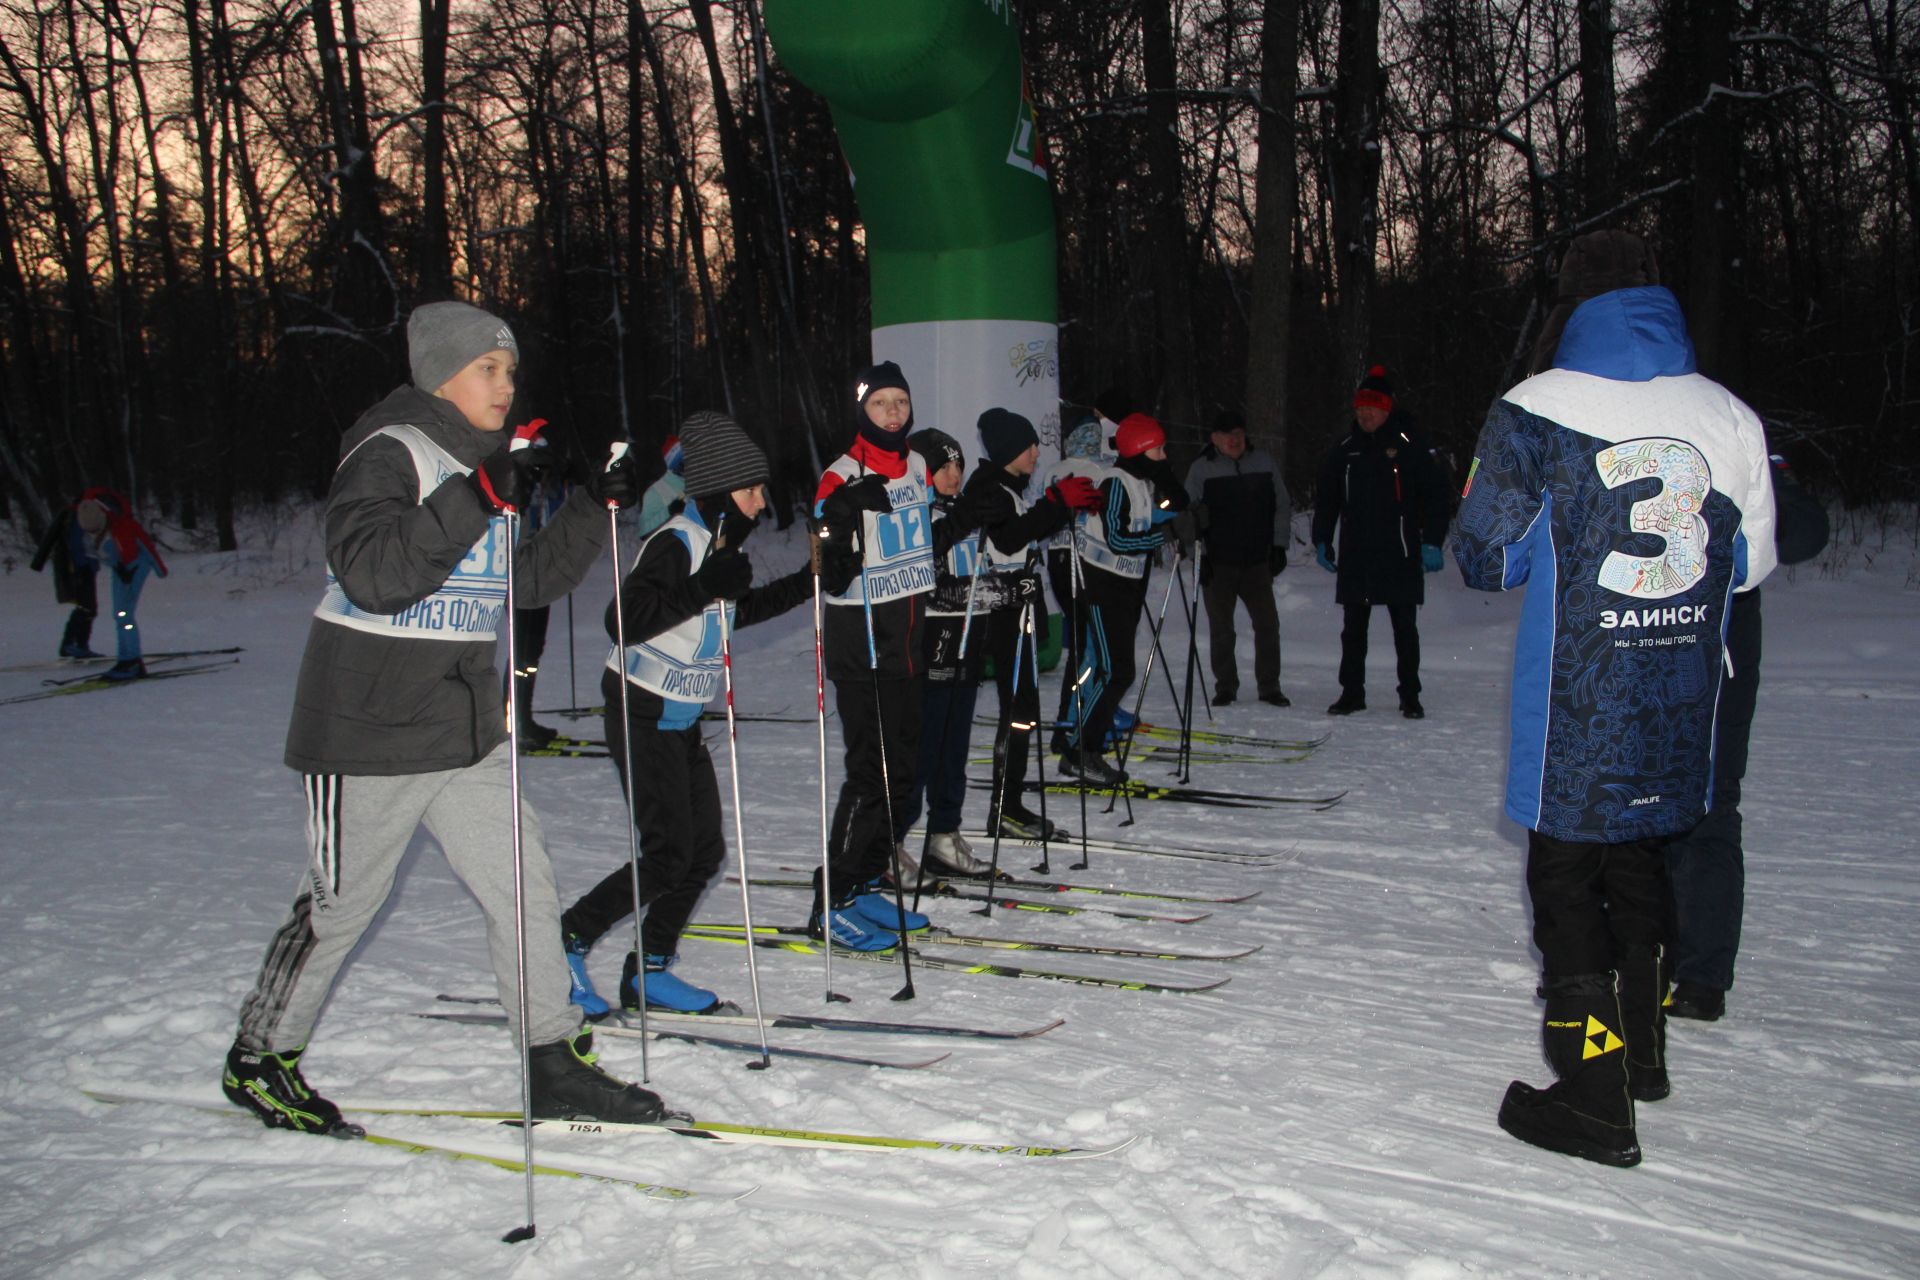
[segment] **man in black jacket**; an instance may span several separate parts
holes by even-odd
[[[1387,607],[1395,641],[1400,709],[1408,719],[1422,718],[1417,607],[1424,602],[1423,574],[1440,571],[1447,523],[1447,499],[1425,440],[1408,425],[1391,423],[1394,405],[1384,366],[1374,365],[1353,396],[1353,429],[1327,454],[1318,482],[1312,532],[1318,564],[1337,577],[1336,602],[1344,608],[1339,699],[1328,708],[1329,715],[1345,715],[1365,709],[1365,669],[1371,608],[1378,604]],[[1339,543],[1337,561],[1333,546],[1337,524]]]
[[[1199,575],[1209,622],[1211,668],[1215,682],[1214,706],[1228,705],[1236,699],[1239,682],[1235,653],[1235,604],[1246,605],[1254,638],[1256,684],[1260,701],[1283,708],[1291,703],[1280,687],[1281,654],[1278,617],[1272,582],[1286,567],[1292,515],[1291,501],[1271,456],[1263,450],[1249,447],[1244,417],[1235,410],[1223,410],[1215,419],[1209,446],[1189,468],[1185,488],[1193,501],[1203,546]]]

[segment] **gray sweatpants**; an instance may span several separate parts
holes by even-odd
[[[302,775],[308,802],[309,864],[301,875],[290,914],[272,940],[254,988],[241,1006],[239,1040],[249,1049],[295,1050],[306,1044],[340,969],[387,898],[415,830],[422,825],[438,841],[453,871],[472,892],[484,915],[498,994],[515,1036],[519,1031],[508,750],[505,744],[468,768],[402,776]],[[568,1037],[580,1026],[580,1010],[569,1002],[568,970],[561,944],[555,881],[537,817],[523,803],[522,834],[530,1043],[540,1045]]]

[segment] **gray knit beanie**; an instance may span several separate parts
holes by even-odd
[[[680,428],[679,437],[685,455],[683,477],[688,495],[696,499],[727,493],[767,482],[770,474],[765,454],[736,422],[726,415],[712,411],[697,411],[688,417]]]
[[[477,358],[495,349],[504,349],[517,361],[520,353],[513,332],[503,320],[481,309],[462,302],[438,302],[415,307],[408,320],[409,361],[413,385],[425,392],[432,394]]]

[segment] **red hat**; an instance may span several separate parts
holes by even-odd
[[[1115,438],[1115,447],[1120,458],[1139,456],[1166,444],[1166,435],[1160,423],[1148,415],[1135,412],[1120,420]]]
[[[1352,404],[1354,408],[1373,407],[1390,414],[1394,404],[1385,366],[1376,364],[1372,366],[1354,394]]]

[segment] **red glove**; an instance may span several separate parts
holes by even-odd
[[[1079,511],[1092,511],[1100,507],[1100,490],[1088,477],[1067,474],[1047,489],[1047,495],[1068,510]]]

